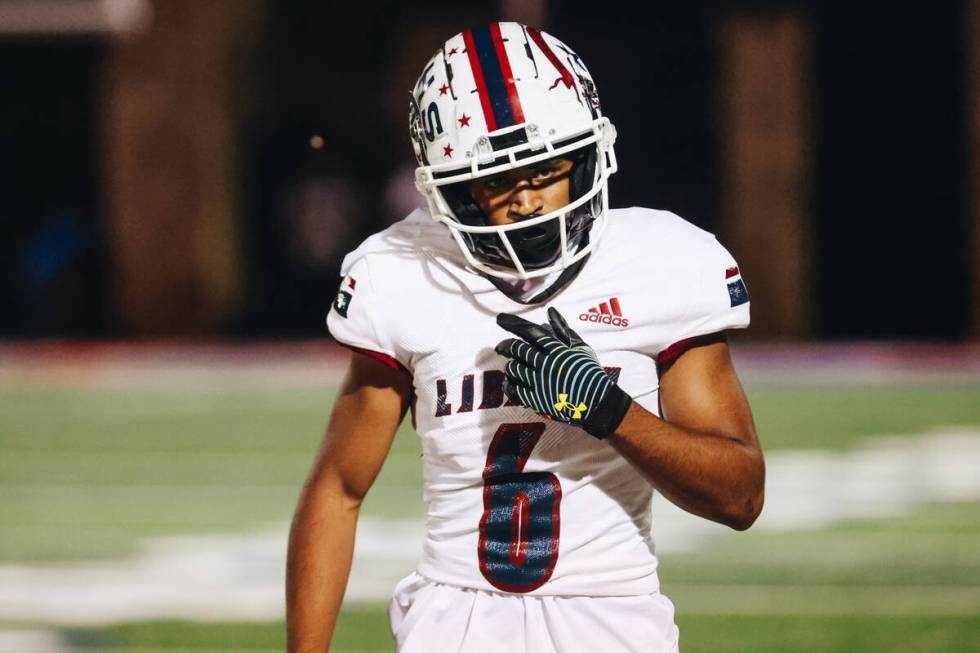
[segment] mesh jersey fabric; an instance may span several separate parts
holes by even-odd
[[[545,304],[525,305],[513,301],[468,266],[447,231],[420,210],[367,240],[344,260],[341,310],[335,306],[328,315],[328,329],[340,343],[392,356],[414,377],[413,420],[421,440],[427,532],[418,572],[433,581],[465,588],[544,595],[615,596],[647,594],[659,590],[650,512],[653,489],[611,446],[569,425],[547,421],[522,406],[509,405],[503,393],[505,359],[492,351],[495,344],[509,335],[494,323],[497,312],[515,313],[535,323],[546,323],[546,306],[555,306],[589,345],[623,390],[645,409],[658,414],[657,356],[682,340],[749,325],[749,302],[735,299],[730,284],[738,265],[712,235],[669,212],[635,208],[611,210],[606,231],[579,275]]]

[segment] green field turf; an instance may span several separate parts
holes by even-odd
[[[67,390],[2,390],[0,396],[0,488],[5,500],[0,503],[0,561],[114,558],[134,551],[141,538],[149,536],[250,531],[288,520],[330,411],[332,391],[303,389],[279,392],[201,391],[175,392]],[[980,427],[980,385],[843,387],[796,386],[748,388],[765,448],[847,449],[867,435],[922,433],[932,428],[954,425]],[[385,467],[364,508],[364,515],[407,517],[422,515],[418,437],[403,426]]]
[[[5,500],[0,503],[0,521],[5,527],[0,543],[0,561],[114,558],[134,551],[141,538],[149,536],[251,531],[288,520],[330,412],[332,390],[294,390],[278,393],[246,392],[117,392],[74,390],[5,390],[0,395],[0,485]],[[422,515],[418,437],[405,425],[397,438],[389,461],[364,511],[381,516]]]
[[[792,384],[781,386],[765,384],[749,386],[747,392],[756,418],[759,435],[766,450],[789,448],[822,449],[849,449],[866,436],[919,434],[941,426],[980,426],[980,384],[963,384],[903,385],[820,385]]]
[[[776,615],[679,615],[677,621],[681,631],[681,645],[683,653],[890,653],[899,651],[921,653],[975,653],[980,650],[980,616],[867,615],[863,614],[822,616]],[[199,653],[237,651],[252,653],[283,651],[285,646],[284,626],[280,623],[254,624],[199,624],[184,622],[155,622],[102,629],[73,630],[66,633],[66,639],[80,651],[171,653],[182,651]],[[338,627],[332,650],[336,652],[374,653],[393,650],[384,611],[379,608],[347,611]]]
[[[142,539],[150,536],[247,532],[279,525],[288,520],[330,411],[330,390],[251,391],[4,390],[0,399],[0,562],[111,559],[134,553]],[[980,504],[951,503],[921,507],[912,515],[859,520],[817,530],[782,532],[755,531],[721,539],[696,552],[661,555],[663,589],[676,602],[684,651],[838,652],[863,651],[980,652]],[[761,437],[768,452],[788,448],[848,450],[864,436],[918,434],[953,425],[980,429],[980,384],[845,386],[791,384],[786,386],[753,385],[748,388]],[[92,651],[282,651],[282,624],[199,624],[163,622],[63,630],[74,649]],[[416,436],[403,426],[388,462],[365,506],[365,515],[401,517],[422,516],[419,449]],[[391,649],[383,605],[360,605],[345,611],[335,651],[383,651]]]
[[[963,502],[925,506],[908,515],[852,521],[817,530],[777,531],[752,530],[714,542],[708,550],[689,553],[670,553],[662,555],[661,581],[670,595],[691,594],[693,604],[685,607],[696,610],[705,600],[710,607],[711,595],[698,590],[705,585],[734,586],[750,584],[769,587],[774,595],[784,596],[791,600],[793,588],[805,588],[806,592],[820,592],[823,587],[854,593],[869,586],[881,591],[871,598],[885,612],[909,599],[897,591],[903,588],[920,588],[919,594],[939,597],[922,600],[921,610],[962,611],[964,591],[973,597],[972,607],[980,609],[980,502]],[[806,611],[819,611],[818,606],[808,605]]]

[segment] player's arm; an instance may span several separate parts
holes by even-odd
[[[764,497],[764,462],[750,408],[732,364],[727,344],[723,338],[714,338],[710,343],[688,349],[661,375],[660,396],[663,420],[632,401],[620,425],[607,437],[610,444],[641,471],[656,488],[675,504],[689,512],[740,530],[750,527],[761,511]]]
[[[721,338],[683,353],[661,377],[661,403],[665,420],[638,405],[608,377],[591,348],[568,325],[554,308],[548,311],[551,332],[517,316],[500,314],[497,324],[520,337],[497,343],[496,352],[510,359],[506,368],[508,397],[540,414],[580,427],[595,438],[606,439],[670,500],[690,512],[741,530],[750,527],[762,509],[764,486],[764,463],[749,406],[733,368],[725,341]]]
[[[395,433],[409,405],[412,392],[411,378],[403,370],[391,368],[369,356],[355,352],[340,391],[324,438],[299,500],[289,538],[286,587],[288,650],[293,653],[326,651],[329,646],[348,579],[353,552],[356,523],[363,499],[378,474],[390,448]]]

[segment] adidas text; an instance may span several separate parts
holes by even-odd
[[[607,314],[591,313],[582,313],[578,318],[582,321],[605,324],[609,324],[615,326],[625,328],[629,326],[629,319],[621,317]]]

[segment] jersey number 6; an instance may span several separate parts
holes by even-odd
[[[505,423],[498,428],[490,444],[484,473],[484,511],[480,522],[479,563],[482,574],[495,588],[510,592],[529,592],[543,585],[551,576],[558,557],[561,487],[556,476],[546,472],[523,473],[523,469],[534,447],[545,430],[545,423]]]

